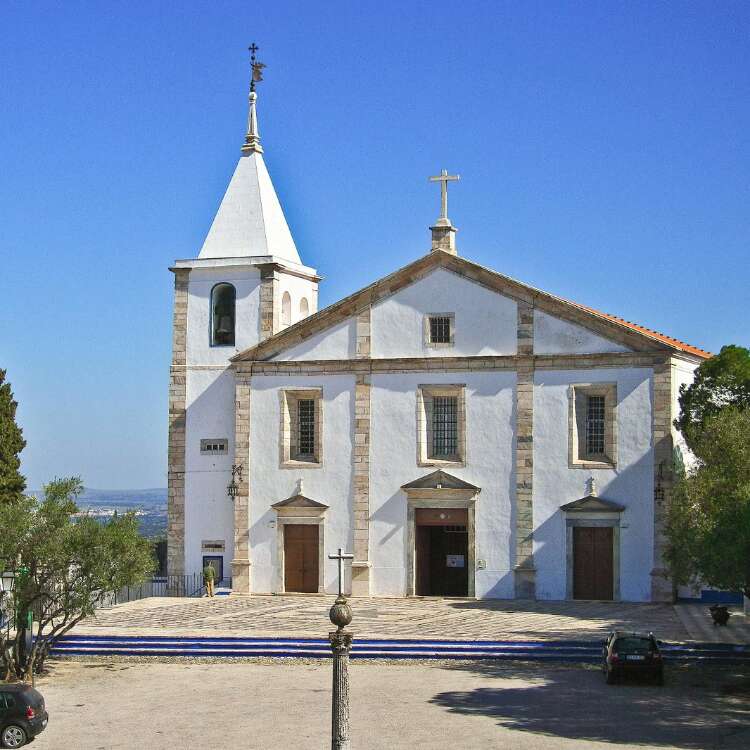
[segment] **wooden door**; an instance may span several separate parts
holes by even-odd
[[[573,599],[613,600],[613,527],[573,527]]]
[[[286,524],[284,528],[284,587],[286,592],[294,592],[313,593],[318,592],[319,582],[319,541],[317,525],[297,524]]]

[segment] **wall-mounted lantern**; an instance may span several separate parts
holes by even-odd
[[[239,493],[239,487],[238,480],[242,483],[242,465],[232,465],[232,478],[230,483],[227,488],[227,495],[233,500]]]

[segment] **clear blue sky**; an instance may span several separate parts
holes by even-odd
[[[268,69],[259,94],[259,115],[267,162],[304,261],[322,271],[321,304],[328,304],[423,254],[429,247],[428,225],[438,216],[438,188],[426,180],[442,167],[461,174],[450,201],[461,254],[528,283],[713,350],[728,342],[748,345],[750,210],[750,2],[328,2],[29,2],[5,2],[0,9],[0,293],[0,366],[8,369],[28,446],[21,457],[31,488],[57,475],[81,474],[90,487],[131,488],[166,485],[166,423],[172,292],[171,261],[196,256],[235,164],[244,132],[248,80],[247,45],[255,39]]]

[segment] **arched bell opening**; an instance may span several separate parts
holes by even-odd
[[[291,317],[292,301],[289,292],[284,292],[282,299],[282,306],[281,323],[282,329],[291,326]]]
[[[235,342],[235,323],[236,291],[233,285],[226,283],[219,283],[213,287],[211,294],[211,346],[233,346]]]

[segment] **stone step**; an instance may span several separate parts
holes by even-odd
[[[70,635],[61,639],[51,651],[52,656],[83,655],[226,657],[266,657],[327,658],[332,654],[326,639],[212,637],[140,636],[94,636]],[[601,657],[601,641],[470,641],[368,640],[354,640],[351,658],[394,659],[487,659],[533,661],[597,662]],[[662,648],[666,660],[694,660],[727,663],[750,663],[750,647],[738,644],[694,643],[663,643]]]

